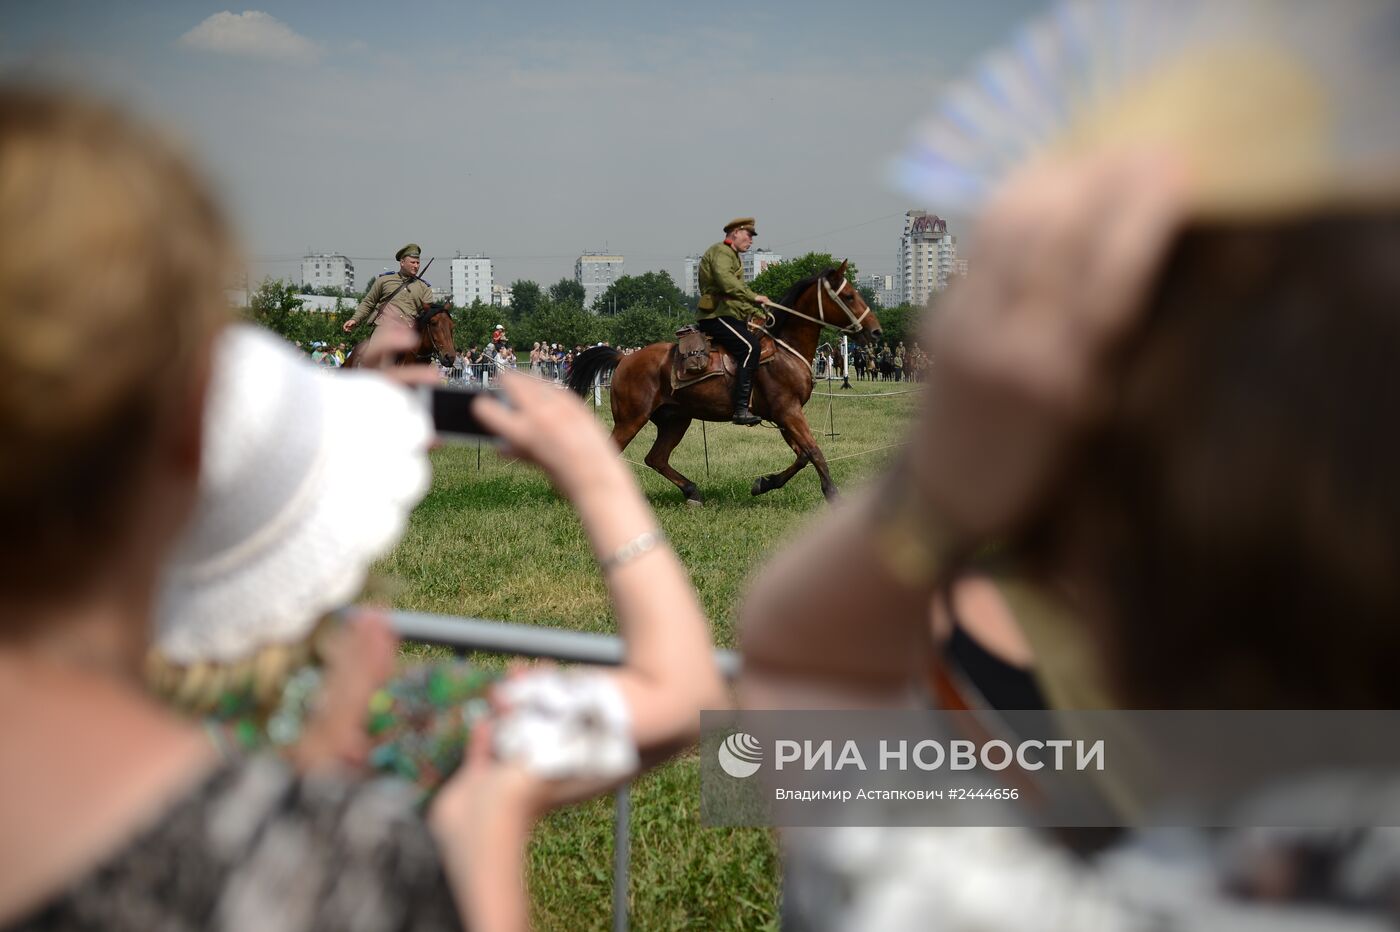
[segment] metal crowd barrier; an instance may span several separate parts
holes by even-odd
[[[399,611],[391,614],[391,621],[399,637],[406,640],[446,647],[458,653],[476,651],[600,665],[620,665],[624,658],[624,642],[616,636],[489,620],[424,613]],[[612,930],[623,932],[628,928],[628,896],[630,865],[630,784],[617,789],[615,796],[612,919]],[[715,660],[723,676],[731,680],[737,676],[740,666],[739,654],[729,650],[715,650]]]

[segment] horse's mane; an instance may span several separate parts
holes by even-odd
[[[822,271],[806,276],[793,284],[784,294],[779,303],[790,305],[798,299],[802,293],[819,279],[828,275],[836,270],[836,266],[830,266]]]

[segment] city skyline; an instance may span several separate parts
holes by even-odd
[[[491,254],[499,282],[569,278],[580,252],[602,249],[626,256],[629,274],[662,269],[681,281],[683,257],[704,251],[732,216],[757,216],[760,247],[790,256],[826,250],[867,272],[892,273],[890,244],[908,208],[939,209],[939,204],[915,204],[888,184],[887,167],[944,86],[1045,3],[1019,0],[996,4],[871,2],[857,14],[830,2],[719,3],[700,18],[688,7],[649,3],[472,5],[426,2],[407,16],[359,0],[262,3],[256,11],[156,0],[119,4],[58,0],[11,10],[0,38],[0,63],[8,72],[96,90],[155,120],[185,141],[211,176],[241,231],[252,277],[296,278],[304,254],[333,253],[349,257],[359,278],[393,265],[392,252],[410,240],[443,265],[455,255]]]

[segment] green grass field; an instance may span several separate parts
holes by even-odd
[[[448,446],[435,451],[433,488],[415,512],[403,543],[381,566],[401,585],[394,602],[402,608],[608,633],[616,632],[604,588],[576,516],[535,469],[500,459],[489,446]],[[703,509],[686,506],[674,486],[644,466],[633,467],[664,529],[692,577],[719,647],[734,646],[734,610],[748,578],[811,514],[825,508],[814,470],[802,470],[785,488],[754,499],[748,492],[753,477],[785,469],[793,456],[774,428],[708,424],[709,475],[698,422],[672,456],[672,464],[698,484],[707,501]],[[706,829],[699,824],[699,768],[691,754],[645,775],[633,787],[631,919],[633,929],[751,929],[777,926],[778,866],[772,834],[762,829]],[[605,799],[552,814],[538,829],[531,849],[530,882],[537,928],[567,930],[608,928],[611,912],[612,802]],[[822,398],[823,382],[806,409],[815,431],[824,435],[832,421],[838,437],[819,437],[838,486],[849,490],[871,475],[894,453],[917,394],[862,399]],[[649,424],[624,453],[640,464],[656,433]],[[864,382],[839,397],[911,389],[907,384]],[[599,416],[610,422],[605,392]]]

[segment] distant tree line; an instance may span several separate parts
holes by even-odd
[[[558,343],[569,348],[606,341],[615,346],[628,347],[673,339],[675,330],[695,319],[696,298],[685,295],[666,271],[619,277],[586,309],[584,287],[569,277],[546,287],[524,278],[511,283],[512,303],[508,308],[477,302],[453,310],[455,341],[460,349],[485,345],[497,323],[505,325],[510,343],[518,350],[528,350],[535,342]],[[328,287],[309,289],[281,279],[265,279],[250,296],[246,316],[292,341],[337,343],[363,339],[367,332],[362,328],[347,336],[339,328],[352,315],[363,293]],[[840,265],[829,253],[812,253],[767,268],[752,284],[754,290],[778,301],[801,278]],[[877,313],[887,343],[909,342],[921,308],[876,308],[873,293],[861,288],[864,299]],[[335,312],[307,311],[296,300],[296,295],[309,293],[343,298]],[[838,346],[841,333],[826,327],[820,340]],[[847,266],[847,276],[854,286],[857,269],[853,264]]]

